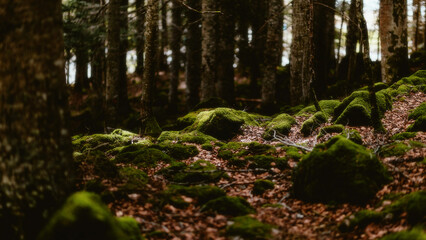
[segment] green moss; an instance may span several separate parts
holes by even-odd
[[[217,141],[217,139],[208,135],[202,133],[198,131],[187,132],[171,131],[163,131],[157,140],[160,143],[172,141],[174,141],[182,143],[191,143],[202,144],[206,143],[215,142]]]
[[[408,222],[412,225],[419,223],[426,222],[426,204],[424,204],[426,201],[426,191],[417,191],[404,196],[387,207],[382,211],[386,214],[392,214],[395,219],[399,219],[399,217],[402,213],[406,213]]]
[[[250,163],[249,168],[256,169],[256,168],[265,169],[269,169],[272,167],[272,163],[274,162],[276,158],[271,156],[261,155],[257,155],[253,156],[249,156],[244,159]]]
[[[363,143],[362,137],[358,131],[353,129],[346,129],[348,130],[344,130],[340,135],[352,141],[357,144],[362,145]]]
[[[157,137],[161,134],[162,130],[154,116],[151,116],[147,118],[142,120],[142,124],[141,125],[142,127],[140,133],[141,131],[141,135],[146,136],[150,136]]]
[[[111,134],[119,135],[125,137],[138,137],[139,135],[135,133],[132,133],[132,132],[120,129],[115,129]]]
[[[376,223],[380,222],[384,218],[384,214],[383,213],[370,210],[362,210],[358,212],[357,212],[353,215],[345,219],[339,226],[339,230],[343,232],[346,232],[351,231],[356,227],[360,228],[364,228],[370,224],[372,223]]]
[[[211,98],[202,102],[201,102],[194,107],[194,111],[199,109],[214,108],[224,108],[229,107],[228,103],[224,100],[223,99],[214,97],[215,98]]]
[[[332,116],[334,112],[334,108],[338,106],[340,103],[340,101],[338,100],[322,100],[318,102],[323,112],[324,111],[327,115]],[[309,114],[313,114],[317,112],[315,107],[314,105],[310,105],[310,106],[304,108],[297,113],[296,116],[300,116]]]
[[[229,165],[227,166],[242,168],[246,167],[246,166],[248,162],[246,159],[242,159],[235,157],[230,157],[227,163]]]
[[[128,237],[127,239],[130,240],[142,240],[144,239],[142,236],[140,229],[139,224],[134,218],[130,217],[121,217],[117,219],[120,227],[123,231]]]
[[[208,151],[212,151],[213,149],[213,145],[209,143],[206,143],[204,144],[200,147],[204,150]]]
[[[162,143],[157,145],[153,145],[152,148],[155,148],[160,150],[173,158],[177,160],[183,160],[197,155],[199,152],[196,146],[191,145],[175,144]]]
[[[120,191],[131,192],[140,191],[144,189],[148,181],[148,177],[146,173],[138,169],[131,167],[124,167],[119,170],[120,179],[121,178],[124,184],[120,187]]]
[[[227,160],[232,158],[234,154],[233,153],[232,151],[228,150],[221,150],[219,151],[217,156],[222,159]]]
[[[191,112],[186,115],[177,119],[177,126],[181,129],[182,129],[191,125],[194,123],[199,112]]]
[[[103,204],[99,196],[95,194],[86,192],[78,192],[69,197],[61,209],[58,210],[50,220],[40,235],[38,239],[43,240],[57,240],[66,238],[71,240],[92,239],[117,240],[131,239],[120,227],[120,225],[116,218],[111,214],[107,206]]]
[[[426,70],[421,70],[408,77],[405,77],[393,84],[392,85],[390,88],[393,89],[397,89],[402,85],[404,84],[410,86],[420,86],[426,84],[426,77],[424,76],[424,72],[426,72]]]
[[[252,213],[255,213],[255,211],[246,200],[240,197],[234,197],[224,196],[209,201],[202,207],[202,211],[212,211],[216,212],[220,214],[234,216],[240,216]]]
[[[111,133],[113,134],[95,134],[86,136],[78,137],[73,138],[73,144],[74,150],[83,153],[87,151],[98,150],[102,151],[106,151],[112,149],[116,147],[123,146],[131,143],[133,136],[125,135],[124,136],[119,134]],[[117,131],[119,130],[114,130]]]
[[[263,194],[266,190],[274,189],[274,185],[275,185],[272,181],[266,180],[256,180],[254,183],[253,191],[252,191],[254,195],[259,195]]]
[[[323,123],[327,122],[328,119],[326,114],[322,112],[317,112],[311,117],[305,121],[302,125],[301,131],[305,137],[309,135],[318,127]]]
[[[121,163],[130,163],[135,164],[140,167],[154,167],[159,161],[168,162],[174,161],[169,155],[164,153],[158,149],[145,147],[129,146],[129,148],[124,149],[115,157],[114,161]]]
[[[248,151],[252,154],[256,154],[256,155],[260,154],[264,154],[273,153],[276,151],[275,147],[274,147],[270,145],[265,144],[261,144],[257,142],[252,142],[248,144]]]
[[[292,146],[284,146],[286,147],[281,148],[286,151],[286,157],[290,159],[297,160],[301,159],[303,156],[305,154],[300,152],[302,151],[297,148]]]
[[[379,239],[382,240],[426,240],[426,232],[419,227],[417,228],[412,228],[414,229],[399,232],[390,234],[385,236],[382,238]]]
[[[226,195],[225,191],[215,186],[190,186],[190,187],[175,185],[170,185],[161,195],[161,201],[164,201],[159,205],[163,206],[166,204],[170,204],[176,207],[186,207],[190,204],[184,202],[180,196],[183,195],[191,198],[195,200],[197,205],[202,205],[209,201]]]
[[[240,157],[249,154],[249,152],[247,149],[248,145],[247,143],[235,142],[228,142],[228,143],[221,146],[218,152],[218,157],[226,160],[230,159],[235,156],[236,157]]]
[[[400,156],[404,155],[407,152],[413,148],[407,145],[402,142],[394,142],[390,144],[385,146],[380,150],[379,154],[381,157]]]
[[[244,239],[267,239],[271,238],[271,234],[272,226],[268,224],[265,224],[253,218],[246,216],[242,216],[240,217],[236,217],[232,219],[233,223],[226,228],[226,236],[238,236]]]
[[[402,132],[404,133],[399,133],[392,136],[391,139],[394,140],[404,140],[416,137],[417,133],[415,132]]]
[[[298,198],[304,200],[318,202],[343,202],[362,203],[372,198],[381,187],[390,180],[387,172],[383,165],[379,162],[376,156],[362,146],[355,143],[341,136],[336,136],[324,144],[318,144],[311,153],[305,156],[296,169],[292,179],[294,180],[293,189],[294,195]]]
[[[231,138],[235,136],[239,131],[241,126],[245,124],[248,125],[259,125],[248,113],[228,108],[217,108],[212,110],[200,112],[197,116],[197,118],[193,125],[189,126],[187,130],[197,130],[201,132],[214,137],[218,139],[226,140]]]
[[[159,173],[164,175],[165,177],[174,182],[185,183],[201,183],[216,182],[220,180],[221,178],[226,176],[225,173],[217,170],[216,166],[209,162],[204,160],[199,160],[187,166],[183,163],[172,163],[169,167],[162,169]]]
[[[425,116],[426,114],[426,102],[423,102],[422,104],[409,114],[408,118],[411,119],[415,119],[413,120],[420,118],[418,117]]]
[[[278,204],[266,204],[262,205],[262,208],[283,208],[283,206],[284,205],[280,204],[276,203]]]
[[[337,124],[333,125],[324,127],[321,129],[319,134],[318,137],[319,138],[325,135],[325,134],[332,133],[341,133],[346,128],[342,125],[340,124]]]
[[[291,128],[296,122],[294,118],[287,114],[280,114],[267,124],[263,137],[269,139],[273,137],[274,130],[275,131],[280,134],[287,135],[289,134]]]
[[[87,165],[91,166],[93,169],[93,173],[98,176],[102,178],[113,178],[117,177],[118,173],[116,165],[106,157],[104,153],[100,151],[94,150],[95,151],[87,152],[78,155],[78,158],[75,158],[77,164],[81,164],[83,162]]]
[[[389,88],[387,87],[389,86],[385,83],[381,82],[378,82],[374,84],[374,91],[377,92],[381,90]],[[365,86],[359,89],[360,90],[367,90],[368,92],[368,86]]]
[[[424,115],[419,117],[415,120],[414,124],[410,125],[407,129],[407,131],[421,131],[426,132],[426,115]]]

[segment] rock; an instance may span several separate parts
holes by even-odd
[[[271,139],[273,136],[274,131],[281,134],[286,135],[289,133],[291,128],[296,122],[294,118],[287,114],[280,114],[267,124],[263,137],[267,139]]]
[[[338,100],[322,100],[318,102],[323,112],[330,116],[332,116],[334,112],[334,110],[340,103],[340,101]],[[296,116],[301,116],[309,114],[315,114],[317,111],[314,105],[310,105],[310,106],[304,108],[297,113]]]
[[[318,112],[316,113],[304,122],[303,122],[302,126],[301,131],[305,137],[310,135],[313,131],[323,123],[325,123],[329,120],[328,119],[327,115],[323,112]]]
[[[185,163],[179,162],[173,162],[170,166],[159,171],[159,173],[164,175],[168,179],[174,182],[185,183],[190,183],[194,184],[199,183],[206,183],[215,182],[219,181],[222,177],[226,177],[227,176],[224,172],[218,171],[215,165],[207,161],[203,160],[199,160],[187,166]]]
[[[383,237],[384,238],[380,238],[380,240],[426,240],[426,232],[419,227],[408,230],[407,230],[395,233],[392,233]]]
[[[240,197],[234,197],[224,196],[213,200],[208,201],[202,208],[202,211],[212,211],[216,212],[220,214],[234,216],[240,216],[252,213],[255,213],[255,211],[246,200]]]
[[[253,191],[252,191],[254,195],[260,195],[264,193],[266,191],[272,189],[274,189],[274,183],[268,180],[256,180],[254,184]]]
[[[163,131],[157,140],[160,143],[171,142],[175,141],[181,143],[192,143],[201,144],[219,141],[217,139],[213,137],[200,132],[195,130],[195,131],[188,132],[178,131]]]
[[[226,228],[226,236],[236,236],[240,237],[244,239],[268,239],[272,237],[271,235],[272,225],[262,223],[256,219],[246,216],[242,216],[240,217],[236,217],[232,219],[233,223]]]

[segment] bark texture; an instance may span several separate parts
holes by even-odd
[[[356,0],[351,0],[349,11],[349,18],[347,27],[346,42],[346,54],[348,62],[347,72],[347,76],[346,93],[348,94],[352,91],[356,77],[355,71],[356,65],[356,61],[357,57],[356,54],[356,49],[357,43],[360,37],[360,32],[358,23],[359,21],[357,15]]]
[[[181,18],[182,10],[182,4],[176,0],[172,2],[172,20],[171,33],[172,31],[171,37],[170,46],[172,53],[172,57],[170,77],[169,93],[168,98],[170,111],[175,112],[177,111],[178,95],[179,75],[180,71],[181,55],[180,48],[181,50],[182,25],[182,16]]]
[[[36,238],[39,231],[47,219],[70,191],[73,185],[73,175],[70,169],[72,165],[72,149],[68,126],[69,111],[65,83],[61,1],[47,1],[42,4],[38,1],[32,0],[0,0],[0,20],[1,24],[0,41],[0,181],[0,230],[2,239],[14,240],[21,239],[31,240]]]
[[[381,61],[382,81],[388,83],[396,81],[405,76],[408,71],[408,58],[407,35],[407,0],[380,0],[380,29],[381,51]]]

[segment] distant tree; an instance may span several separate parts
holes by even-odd
[[[310,31],[311,17],[312,11],[310,10],[311,2],[304,0],[293,0],[292,33],[292,40],[290,58],[290,72],[291,76],[290,83],[290,96],[292,105],[305,104],[311,100],[310,82],[312,77],[310,71],[313,67],[310,60],[312,39]]]
[[[354,85],[356,75],[355,72],[355,68],[357,63],[356,61],[357,57],[356,50],[357,43],[360,37],[360,32],[358,23],[359,21],[357,17],[357,13],[356,0],[351,0],[349,10],[347,30],[346,39],[346,55],[348,63],[347,72],[347,77],[346,92],[347,94],[351,92]]]
[[[91,51],[90,61],[91,65],[91,77],[92,87],[99,97],[104,97],[105,93],[106,68],[105,39],[106,32],[105,19],[105,15],[102,10],[96,18],[94,17],[91,18],[91,25],[96,27],[96,31],[92,34],[95,35],[90,47]],[[92,0],[92,3],[99,11],[102,7],[105,4],[103,0]]]
[[[188,110],[192,109],[195,105],[199,103],[200,98],[199,96],[201,80],[201,26],[200,22],[201,16],[200,12],[201,8],[201,0],[186,0],[186,4],[190,8],[186,7],[185,13],[186,17],[187,24],[186,22],[187,31],[185,39],[186,55],[186,63],[185,65],[186,69],[185,73],[186,91],[186,99]]]
[[[270,0],[268,8],[269,10],[267,23],[267,41],[265,51],[265,65],[263,73],[262,86],[262,107],[266,112],[270,112],[274,110],[276,98],[276,89],[277,67],[281,65],[282,50],[283,38],[283,12],[284,8],[283,4],[283,0]]]
[[[160,17],[161,28],[159,36],[160,44],[160,51],[157,51],[158,56],[158,60],[157,62],[158,66],[158,70],[167,71],[168,69],[167,58],[166,53],[168,49],[169,40],[168,35],[168,28],[167,19],[168,5],[169,1],[167,0],[160,0],[160,13],[159,17]]]
[[[380,0],[380,29],[381,51],[381,61],[382,81],[388,83],[396,81],[403,77],[407,74],[408,70],[407,20],[407,0]]]
[[[249,37],[250,17],[250,1],[244,0],[238,0],[236,4],[237,4],[236,11],[235,9],[236,15],[236,22],[237,26],[236,29],[237,43],[236,43],[238,50],[237,54],[238,62],[237,71],[244,76],[248,76],[249,63],[250,59]]]
[[[144,49],[145,41],[144,37],[145,27],[145,0],[136,0],[136,34],[135,38],[136,42],[136,50],[137,60],[136,73],[139,77],[143,75],[144,61]]]
[[[413,48],[416,52],[418,49],[418,45],[420,44],[421,40],[420,32],[421,16],[421,6],[422,8],[421,0],[413,0],[413,9],[414,7],[413,16],[414,31],[413,38]]]
[[[128,37],[129,28],[128,25],[128,10],[129,0],[121,0],[120,5],[120,35],[119,58],[119,74],[120,86],[119,91],[120,91],[119,95],[121,104],[120,103],[119,114],[125,118],[129,114],[130,110],[130,106],[128,101],[127,88],[127,54],[129,46]]]
[[[73,174],[71,169],[73,165],[71,140],[68,125],[69,113],[64,70],[64,47],[62,27],[61,0],[42,2],[34,0],[0,0],[0,20],[1,24],[0,41],[0,165],[0,238],[10,240],[34,240],[55,209],[59,206],[73,187]]]
[[[140,135],[157,135],[161,133],[161,129],[158,124],[152,110],[153,96],[153,91],[156,80],[156,60],[158,48],[157,42],[158,26],[158,12],[159,0],[148,0],[147,5],[147,12],[146,23],[145,38],[146,42],[145,47],[145,64],[143,77],[142,82],[141,116],[141,124]]]

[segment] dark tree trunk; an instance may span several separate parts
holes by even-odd
[[[415,51],[417,51],[420,40],[420,27],[421,7],[421,0],[413,0],[413,5],[414,9],[413,16],[414,27],[413,46]]]
[[[187,34],[185,42],[186,50],[186,74],[185,79],[187,88],[186,89],[186,98],[188,110],[192,109],[200,101],[199,94],[199,90],[201,82],[201,29],[199,21],[201,19],[201,15],[199,12],[192,10],[193,9],[199,10],[201,10],[201,2],[198,0],[186,0],[186,4],[192,8],[190,9],[186,9],[187,25]]]
[[[145,38],[146,42],[145,47],[145,64],[143,77],[142,82],[141,116],[141,124],[140,135],[153,135],[155,136],[161,134],[161,129],[158,124],[152,110],[154,86],[156,81],[156,61],[155,61],[157,54],[158,48],[157,44],[158,34],[158,12],[159,0],[148,0],[147,18],[147,22],[145,34]]]
[[[292,105],[307,104],[310,100],[310,82],[312,77],[310,69],[312,68],[310,59],[311,53],[311,42],[310,31],[311,27],[309,26],[311,17],[310,2],[305,0],[293,0],[293,17],[292,34],[293,38],[291,47],[290,66],[290,72],[291,76],[290,83],[290,96]]]
[[[120,118],[123,119],[127,118],[127,117],[130,112],[130,105],[128,100],[127,87],[127,62],[128,40],[128,8],[129,0],[121,0],[120,11],[120,46],[119,50],[120,54],[119,67],[119,72],[120,76],[119,78],[120,82],[119,95],[119,104],[120,102],[119,110]]]
[[[76,49],[76,55],[75,53],[76,59],[76,64],[75,81],[74,90],[77,92],[81,92],[82,90],[86,90],[89,88],[88,75],[88,65],[89,61],[88,50],[84,47],[83,46]]]
[[[61,1],[47,1],[42,4],[38,1],[32,0],[0,0],[0,20],[2,28],[0,35],[0,147],[0,230],[2,239],[13,240],[25,239],[34,240],[49,217],[71,191],[74,185],[72,152],[71,140],[68,127],[69,112],[65,81],[64,64],[64,49],[62,23]]]
[[[233,105],[235,101],[234,90],[234,66],[233,68],[234,60],[235,36],[235,31],[234,0],[222,0],[218,1],[220,5],[219,8],[222,14],[219,15],[219,34],[217,64],[217,83],[216,88],[217,92],[217,96],[227,101],[229,105]]]
[[[249,36],[248,37],[250,22],[249,24],[250,14],[250,5],[249,1],[243,0],[238,0],[238,8],[236,9],[237,15],[237,25],[236,29],[237,33],[236,34],[238,38],[237,42],[238,54],[237,52],[238,62],[237,71],[244,77],[248,76],[249,63],[250,59]]]
[[[349,94],[352,90],[354,86],[354,82],[356,81],[355,69],[356,65],[356,46],[359,39],[360,33],[358,26],[358,20],[356,12],[357,12],[356,4],[356,0],[351,0],[349,11],[349,18],[347,27],[346,42],[346,54],[348,61],[347,75],[346,94]]]
[[[182,16],[181,18],[182,10],[182,4],[177,0],[175,0],[171,3],[173,4],[172,9],[172,20],[171,33],[172,31],[171,38],[170,46],[172,53],[172,57],[170,77],[169,96],[168,94],[169,106],[169,110],[174,113],[177,112],[178,94],[179,76],[180,70],[181,56],[180,47],[181,49],[182,27]]]
[[[281,65],[282,50],[283,28],[283,0],[271,0],[269,3],[269,9],[267,29],[267,42],[265,52],[265,66],[263,75],[262,86],[262,107],[266,113],[271,113],[275,110],[276,92],[276,77],[277,67]]]
[[[168,70],[167,57],[165,53],[166,53],[168,45],[168,27],[167,22],[168,0],[160,0],[161,6],[160,13],[161,11],[160,20],[161,24],[160,39],[160,51],[158,51],[158,70],[162,71],[166,71]]]
[[[218,13],[214,12],[218,10],[217,0],[202,0],[202,10],[203,14],[202,23],[202,71],[201,94],[201,100],[204,101],[216,96],[215,83],[217,79],[217,64],[218,34],[219,36],[218,27]]]
[[[145,43],[144,39],[145,23],[145,0],[136,0],[136,37],[135,35],[136,41],[136,50],[137,60],[136,73],[139,77],[143,75],[144,61],[144,47]]]

